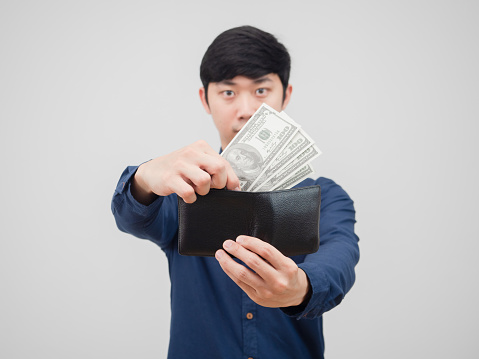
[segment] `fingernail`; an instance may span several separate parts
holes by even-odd
[[[220,250],[218,250],[215,255],[215,256],[218,260],[222,258],[223,254]]]
[[[237,243],[243,243],[244,241],[244,237],[240,236],[238,236],[236,240]]]
[[[228,240],[224,242],[224,246],[226,249],[230,249],[232,246],[232,241],[230,240]]]
[[[233,190],[237,191],[241,191],[241,190],[240,186],[238,186]]]

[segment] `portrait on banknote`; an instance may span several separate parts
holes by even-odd
[[[230,163],[236,174],[243,179],[249,180],[253,180],[259,175],[263,168],[263,159],[260,154],[258,150],[252,146],[248,144],[243,143],[239,143],[232,147],[228,153],[225,157]]]

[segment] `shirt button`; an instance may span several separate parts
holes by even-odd
[[[249,312],[249,313],[246,314],[247,319],[251,320],[253,318],[253,314]],[[247,359],[251,359],[253,358],[249,358]]]

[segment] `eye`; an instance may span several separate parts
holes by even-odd
[[[224,96],[226,97],[230,97],[234,96],[234,92],[231,90],[227,90],[223,91]]]
[[[267,89],[263,88],[260,88],[256,90],[256,94],[262,96],[267,94]]]

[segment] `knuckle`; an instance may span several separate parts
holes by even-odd
[[[216,174],[222,173],[225,172],[225,167],[223,163],[221,162],[216,162],[211,165],[211,171]]]
[[[260,267],[261,263],[261,262],[258,257],[255,257],[248,259],[247,263],[249,267],[253,268],[257,268]]]
[[[177,194],[185,200],[185,202],[189,203],[194,202],[195,197],[195,193],[193,189],[191,188],[187,189],[185,189],[181,191],[182,192]]]
[[[298,270],[298,267],[294,261],[291,260],[287,262],[287,263],[284,267],[285,273],[290,277],[295,276]]]
[[[286,272],[289,277],[293,277],[297,272],[297,267],[293,266],[288,266],[286,270]]]
[[[258,252],[262,256],[260,257],[266,258],[270,258],[272,255],[272,249],[268,246],[261,246],[261,247]]]
[[[207,145],[206,141],[201,139],[201,140],[196,141],[195,144],[196,145],[200,147],[201,148],[205,147]]]
[[[187,146],[179,150],[179,153],[183,156],[188,155],[192,150],[191,146]]]
[[[178,169],[176,170],[180,171],[186,167],[186,163],[184,159],[185,158],[179,157],[178,158],[177,157],[173,163],[173,168]]]
[[[204,171],[202,171],[201,178],[205,183],[210,183],[211,181],[211,176],[208,172]]]
[[[286,281],[282,280],[278,280],[274,285],[274,288],[275,292],[280,293],[281,293],[285,292],[287,288],[287,284]]]
[[[248,274],[246,268],[240,268],[237,273],[237,276],[239,280],[243,281],[247,278]]]
[[[206,195],[207,193],[208,195],[209,190],[206,188],[198,187],[196,191],[196,193],[197,193],[202,196]]]
[[[197,152],[196,149],[190,146],[188,146],[183,149],[183,156],[188,157],[188,158],[193,157],[196,153]]]
[[[204,187],[210,184],[211,180],[211,178],[208,174],[204,173],[203,175],[202,173],[198,179],[197,185]]]
[[[185,189],[183,192],[185,196],[193,196],[195,192],[194,193],[194,189],[190,187],[190,188]]]
[[[220,178],[215,178],[214,181],[211,182],[213,183],[212,187],[220,189],[224,188],[226,184],[226,181]]]

